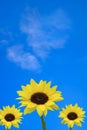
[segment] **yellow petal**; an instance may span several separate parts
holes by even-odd
[[[27,106],[24,110],[24,114],[28,114],[34,111],[36,109],[34,108],[27,108]]]
[[[43,105],[38,105],[37,108],[36,108],[39,115],[40,116],[42,116],[45,110],[45,106]]]

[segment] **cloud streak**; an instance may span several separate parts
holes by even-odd
[[[13,61],[14,62],[18,65],[25,69],[32,70],[36,70],[40,69],[40,65],[36,57],[30,53],[28,52],[23,51],[23,50],[22,46],[13,46],[9,48],[8,51],[8,56],[9,60]]]
[[[35,12],[34,14],[30,14],[23,19],[21,23],[21,31],[27,35],[27,43],[29,47],[31,47],[38,57],[39,56],[41,58],[46,58],[50,52],[51,50],[52,49],[63,48],[67,39],[68,35],[68,30],[70,30],[70,25],[71,23],[69,19],[66,15],[63,10],[60,9],[58,10],[52,14],[48,16],[38,16],[37,14],[37,18]]]
[[[69,18],[67,16],[63,10],[59,9],[58,10],[51,14],[52,15],[43,16],[37,13],[34,11],[29,10],[27,11],[31,13],[27,15],[25,13],[24,16],[21,21],[20,28],[22,34],[20,35],[26,35],[26,39],[25,39],[27,47],[28,49],[29,47],[30,52],[25,52],[23,48],[19,49],[20,47],[17,45],[9,48],[8,51],[8,58],[18,64],[23,68],[25,68],[29,70],[35,70],[40,68],[41,66],[39,62],[39,60],[43,61],[43,59],[47,59],[47,58],[51,52],[51,50],[63,48],[64,47],[66,42],[69,35],[69,32],[71,28],[71,22]],[[22,46],[25,48],[25,45]],[[18,48],[17,50],[14,48]]]
[[[0,40],[0,44],[7,44],[8,42],[9,41],[2,39],[4,40]]]

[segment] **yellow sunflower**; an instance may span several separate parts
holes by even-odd
[[[61,100],[63,100],[63,96],[62,98],[61,93],[60,91],[56,91],[57,86],[52,86],[54,87],[50,88],[51,82],[45,83],[47,82],[42,80],[38,83],[36,83],[32,78],[30,81],[30,84],[25,85],[27,86],[22,86],[22,90],[21,91],[17,91],[17,92],[20,97],[18,99],[22,101],[20,101],[21,105],[22,106],[26,106],[25,111],[24,109],[24,114],[30,113],[34,111],[35,110],[37,110],[38,113],[40,117],[41,116],[44,114],[46,117],[47,111],[48,110],[53,110],[53,109],[57,110],[59,109],[57,105],[54,103]]]
[[[84,120],[85,115],[84,117],[85,111],[82,111],[84,110],[77,105],[79,104],[75,104],[73,107],[72,104],[69,105],[65,107],[67,108],[62,108],[62,110],[59,115],[60,118],[64,118],[63,119],[61,123],[63,124],[67,124],[69,128],[71,128],[76,124],[78,126],[82,126],[81,122],[85,121]]]
[[[11,108],[10,106],[3,107],[3,110],[0,109],[0,125],[3,125],[7,128],[6,129],[10,130],[11,126],[13,126],[17,128],[19,128],[19,123],[21,122],[22,114],[19,109],[15,108],[15,106],[14,104]]]

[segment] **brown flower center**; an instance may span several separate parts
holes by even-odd
[[[5,120],[9,122],[14,120],[15,118],[15,116],[14,115],[9,113],[10,114],[5,115]]]
[[[48,96],[45,94],[41,92],[40,92],[33,94],[31,97],[31,101],[37,104],[45,104],[48,100]]]
[[[74,120],[78,117],[76,113],[72,112],[70,112],[67,116],[69,120]]]

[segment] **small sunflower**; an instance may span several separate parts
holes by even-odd
[[[19,109],[15,108],[15,106],[14,104],[11,108],[10,106],[3,107],[3,110],[0,109],[0,125],[6,126],[4,127],[9,130],[10,130],[11,126],[13,126],[17,128],[19,128],[19,123],[21,122],[22,114]]]
[[[84,120],[85,115],[84,117],[85,111],[82,111],[84,110],[77,105],[79,104],[75,104],[73,107],[72,104],[69,105],[65,107],[67,108],[62,108],[62,110],[59,115],[60,118],[64,118],[63,119],[61,123],[63,124],[67,124],[69,128],[71,128],[76,124],[78,126],[82,126],[81,122],[85,121]]]
[[[22,90],[21,91],[17,91],[17,92],[20,97],[17,99],[22,100],[20,101],[21,105],[22,106],[26,106],[25,111],[24,109],[24,114],[30,113],[34,111],[34,110],[38,110],[37,111],[40,117],[41,116],[44,114],[46,117],[47,111],[47,110],[51,110],[55,109],[57,110],[59,109],[58,106],[54,103],[58,101],[63,100],[63,96],[62,98],[61,93],[60,91],[56,91],[57,86],[52,86],[54,87],[50,88],[51,82],[45,83],[47,82],[42,80],[38,83],[36,83],[32,78],[30,81],[30,84],[26,85],[27,86],[22,86]]]

